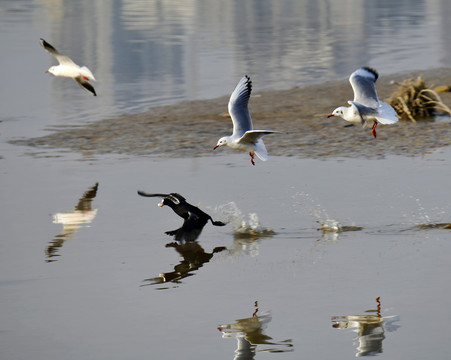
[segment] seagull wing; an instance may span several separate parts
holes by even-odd
[[[41,37],[40,42],[41,46],[49,53],[56,58],[61,65],[65,65],[70,64],[76,65],[70,58],[66,56],[61,54],[50,44],[43,39]]]
[[[249,131],[246,131],[244,135],[242,136],[238,142],[238,143],[249,144],[255,144],[261,138],[265,135],[274,133],[278,133],[276,131],[258,130],[253,130]]]
[[[375,108],[379,106],[379,102],[375,86],[375,83],[378,77],[378,73],[373,69],[364,67],[359,69],[352,73],[349,79],[354,92],[354,102],[358,103],[370,108]]]
[[[249,77],[246,74],[240,81],[233,92],[230,98],[228,105],[228,110],[233,122],[233,132],[232,136],[241,137],[245,132],[253,129],[252,121],[249,112],[248,108],[248,104],[250,96],[252,89],[252,83]]]
[[[97,96],[94,87],[90,83],[81,76],[78,76],[73,79],[83,88],[84,88],[90,92],[95,96]]]

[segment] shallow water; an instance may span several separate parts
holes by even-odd
[[[287,359],[300,356],[348,358],[361,350],[352,331],[332,329],[332,316],[358,315],[376,306],[375,297],[381,297],[381,317],[399,316],[395,328],[384,329],[378,340],[386,356],[419,359],[432,354],[445,355],[448,319],[450,230],[429,228],[420,230],[417,225],[449,222],[449,201],[446,195],[449,187],[451,153],[449,149],[422,158],[389,157],[383,160],[315,160],[273,157],[267,162],[251,167],[246,156],[238,155],[193,159],[108,158],[91,162],[68,159],[32,159],[26,156],[4,161],[2,203],[1,301],[2,313],[1,352],[5,358],[133,358],[151,357],[184,358],[233,358],[238,342],[215,329],[221,324],[233,324],[237,319],[251,317],[257,300],[261,312],[270,311],[271,319],[261,331],[279,346],[256,342],[257,351],[267,349],[286,351]],[[137,189],[160,192],[176,191],[212,215],[215,220],[230,221],[224,228],[206,225],[196,243],[178,244],[163,232],[180,226],[182,221],[170,209],[157,207],[159,200],[140,197],[135,193]],[[98,189],[81,222],[79,217],[64,233],[61,214],[73,214],[81,196],[98,182]],[[359,231],[325,232],[317,229],[329,220],[363,228]],[[55,246],[55,239],[61,240],[49,257],[49,247]]]
[[[10,144],[10,140],[44,135],[50,127],[81,124],[125,112],[141,110],[150,105],[227,94],[244,72],[252,72],[262,89],[286,88],[332,78],[344,78],[363,61],[386,73],[449,65],[449,2],[443,1],[382,2],[362,8],[356,0],[343,9],[330,2],[264,2],[256,11],[251,2],[225,5],[200,1],[180,3],[126,1],[116,2],[87,2],[3,1],[0,5],[0,40],[3,50],[0,65],[6,69],[0,91],[1,240],[0,245],[0,357],[6,359],[94,359],[177,358],[191,359],[270,358],[349,358],[359,354],[411,359],[446,358],[449,316],[450,230],[441,228],[450,222],[449,188],[451,151],[449,147],[413,157],[387,156],[383,159],[345,159],[331,156],[324,160],[271,156],[268,162],[250,165],[248,155],[225,151],[210,157],[169,158],[129,155],[84,155],[48,150],[41,156],[28,156],[37,150]],[[183,221],[166,207],[158,208],[158,200],[139,197],[136,190],[152,192],[178,192],[218,220],[229,222],[224,228],[207,224],[195,243],[179,244],[163,232],[179,227]],[[70,80],[48,77],[42,72],[54,62],[38,45],[41,36],[62,51],[79,54],[76,59],[92,68],[97,80],[98,98],[91,97]],[[361,15],[345,23],[341,14],[349,8]],[[335,39],[344,40],[345,52],[338,48]]]

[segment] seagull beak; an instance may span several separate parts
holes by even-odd
[[[159,207],[163,207],[164,203],[164,200],[163,200],[159,203],[158,204]]]
[[[219,147],[219,145],[215,145],[213,148],[213,150],[214,150]]]
[[[329,113],[328,118],[335,116],[334,114],[330,114]]]
[[[49,73],[48,69],[47,71],[46,69],[45,73]]]

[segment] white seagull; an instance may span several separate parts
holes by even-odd
[[[363,128],[367,126],[369,122],[374,121],[372,128],[372,134],[376,138],[376,127],[378,123],[386,125],[395,123],[399,120],[396,115],[396,111],[388,104],[379,100],[376,92],[375,83],[378,77],[377,71],[368,67],[362,67],[352,73],[349,79],[354,92],[354,100],[347,102],[352,106],[348,107],[341,106],[335,109],[328,117],[336,116],[340,117],[349,122],[363,124]]]
[[[89,82],[90,79],[96,81],[91,71],[85,66],[81,67],[73,62],[70,58],[66,56],[61,54],[51,45],[43,39],[41,37],[40,43],[45,50],[55,57],[58,61],[59,65],[50,67],[45,73],[50,73],[55,76],[59,76],[72,78],[82,87],[93,93],[94,96],[97,96],[94,88]]]
[[[252,83],[249,77],[246,74],[240,81],[231,95],[228,105],[228,110],[233,122],[233,132],[231,136],[227,136],[220,138],[217,144],[213,149],[226,145],[231,148],[249,152],[252,165],[255,165],[254,158],[255,153],[262,161],[266,161],[268,157],[266,148],[262,139],[263,135],[274,133],[277,131],[259,130],[253,130],[253,125],[248,108],[248,104],[252,88]]]

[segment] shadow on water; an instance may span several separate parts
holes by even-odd
[[[289,339],[278,342],[273,342],[271,337],[265,334],[265,329],[267,325],[272,319],[270,312],[264,312],[258,315],[258,304],[256,300],[255,305],[255,310],[251,317],[238,319],[233,323],[219,325],[218,330],[222,332],[223,338],[237,338],[237,348],[235,351],[235,360],[247,360],[254,359],[257,351],[262,352],[271,352],[275,353],[284,352],[290,352],[294,350],[293,345]],[[263,347],[262,349],[257,349],[258,346]]]
[[[97,209],[92,209],[92,202],[96,196],[99,184],[97,183],[88,189],[80,198],[74,210],[61,213],[57,213],[53,215],[53,223],[63,225],[62,231],[51,240],[45,251],[46,255],[46,262],[52,262],[57,260],[53,258],[60,256],[59,251],[66,240],[74,238],[75,233],[82,227],[87,227],[93,221],[97,214]]]
[[[385,331],[393,332],[397,330],[400,326],[392,323],[399,321],[399,316],[395,315],[386,317],[381,315],[381,308],[380,297],[376,298],[377,305],[377,309],[373,310],[366,310],[365,313],[375,313],[373,314],[340,316],[333,316],[332,319],[333,323],[332,327],[338,329],[353,329],[357,334],[358,343],[356,357],[365,356],[374,356],[382,353],[383,351],[382,343],[385,338]]]

